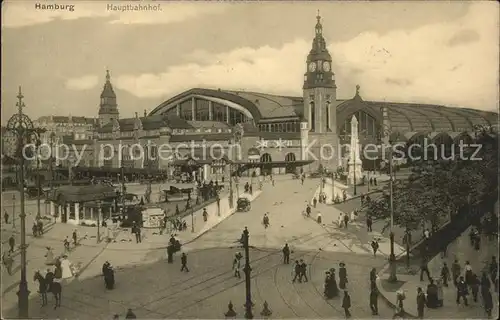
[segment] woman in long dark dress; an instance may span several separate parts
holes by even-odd
[[[335,268],[331,268],[330,271],[330,283],[329,287],[330,291],[330,295],[331,297],[335,297],[338,296],[339,292],[338,286],[337,285],[335,272]]]
[[[330,293],[330,276],[331,276],[329,271],[326,272],[324,287],[324,295],[327,299],[331,298]]]
[[[347,271],[343,262],[342,262],[338,265],[340,265],[339,272],[339,288],[344,290],[348,281],[347,278]]]

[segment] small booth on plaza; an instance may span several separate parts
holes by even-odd
[[[77,225],[84,224],[89,225],[96,224],[104,219],[111,217],[112,210],[115,205],[118,196],[114,187],[103,185],[87,185],[85,186],[66,186],[60,187],[49,192],[47,199],[50,205],[50,214],[55,218],[56,222],[67,223]]]

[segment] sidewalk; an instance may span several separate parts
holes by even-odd
[[[65,253],[63,243],[64,238],[67,236],[71,239],[72,232],[76,228],[79,236],[82,237],[88,232],[88,227],[77,227],[65,224],[53,224],[50,230],[42,236],[37,238],[27,238],[27,271],[28,285],[32,295],[36,293],[36,284],[30,280],[35,271],[39,270],[43,272],[50,267],[45,264],[46,260],[45,256],[46,252],[46,247],[51,247],[55,257]],[[87,236],[87,239],[81,239],[79,245],[76,247],[71,246],[72,250],[67,254],[71,263],[79,268],[81,268],[100,253],[105,245],[105,243],[96,244],[96,239],[92,236]],[[20,255],[18,250],[14,256],[14,262],[12,271],[12,275],[9,275],[6,269],[2,266],[2,301],[5,308],[10,303],[17,304],[17,297],[15,293],[17,290],[20,278]],[[75,278],[70,278],[70,283]]]
[[[458,259],[462,269],[462,276],[464,273],[464,266],[466,261],[470,262],[473,271],[481,277],[481,271],[487,266],[493,255],[498,256],[498,243],[496,238],[494,241],[489,241],[482,235],[481,242],[481,251],[476,251],[470,246],[468,235],[470,230],[466,230],[463,234],[448,246],[446,258],[439,254],[427,264],[432,278],[439,278],[441,267],[445,261],[450,268],[455,258]],[[444,296],[444,306],[436,309],[425,308],[425,318],[468,318],[487,318],[482,305],[482,299],[479,293],[478,302],[473,302],[471,294],[468,295],[469,306],[457,305],[455,301],[456,297],[456,290],[451,282],[449,288],[443,288]],[[402,290],[406,293],[405,310],[410,316],[417,317],[416,300],[416,293],[417,287],[422,287],[425,293],[428,282],[424,274],[424,282],[419,281],[420,273],[413,275],[397,275],[399,281],[394,284],[388,283],[385,275],[383,279],[377,278],[377,286],[384,297],[391,304],[395,304],[396,300],[396,290]],[[498,313],[495,313],[498,309],[498,294],[492,290],[494,306],[494,318],[498,318]]]

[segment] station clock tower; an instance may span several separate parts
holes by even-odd
[[[335,76],[332,67],[332,59],[330,54],[327,49],[326,42],[323,36],[323,30],[320,16],[318,12],[315,30],[315,36],[312,43],[312,47],[306,59],[306,71],[304,75],[303,89],[304,111],[304,119],[307,124],[309,143],[313,139],[317,140],[318,147],[314,147],[314,154],[320,157],[320,144],[328,144],[331,146],[338,146],[338,141],[336,127],[336,89]],[[333,163],[328,157],[324,157],[323,161],[320,162],[323,167],[336,167],[337,162]]]

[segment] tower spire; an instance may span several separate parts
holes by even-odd
[[[110,82],[110,74],[108,68],[106,71],[106,82]]]
[[[322,29],[321,18],[319,9],[318,8],[318,12],[316,17],[317,21],[315,28],[316,30],[316,36],[321,36],[322,34]]]

